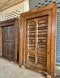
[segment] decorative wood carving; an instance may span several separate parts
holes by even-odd
[[[56,16],[57,14],[56,5],[57,4],[53,3],[47,6],[43,7],[42,7],[39,9],[38,9],[24,13],[21,14],[21,24],[20,37],[20,41],[21,39],[20,44],[20,54],[21,58],[20,60],[20,64],[25,66],[25,67],[39,71],[41,71],[47,73],[53,77],[51,78],[56,78],[54,77],[55,75],[55,70],[56,54]]]

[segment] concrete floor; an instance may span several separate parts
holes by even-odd
[[[60,66],[56,66],[56,76],[57,74],[56,78],[60,78]]]
[[[45,78],[42,74],[29,70],[24,68],[20,68],[18,65],[8,61],[4,59],[0,58],[0,78]]]

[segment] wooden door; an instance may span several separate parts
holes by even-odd
[[[39,69],[47,70],[47,66],[46,68],[47,64],[47,51],[48,47],[47,49],[47,44],[48,30],[48,16],[46,15],[42,16],[32,19],[28,20],[27,21],[27,30],[26,37],[27,43],[26,41],[27,45],[27,48],[26,46],[27,50],[27,55],[26,64],[29,66],[30,65],[34,67],[41,68]]]
[[[40,9],[25,13],[24,12],[21,16],[21,31],[22,29],[20,36],[21,34],[20,40],[21,38],[21,48],[19,49],[21,49],[20,53],[21,51],[20,55],[22,55],[21,63],[25,65],[23,66],[30,68],[30,69],[34,69],[38,71],[42,71],[49,74],[54,77],[55,73],[55,35],[56,31],[55,33],[56,23],[56,4],[50,4],[50,5],[40,8]],[[22,34],[23,32],[23,36]]]
[[[2,37],[3,41],[1,42],[3,42],[2,47],[2,53],[3,57],[4,57],[12,61],[16,60],[15,56],[16,58],[15,53],[16,55],[15,50],[15,27],[13,26],[6,26],[8,27],[4,26],[6,27],[2,27]]]
[[[10,19],[12,20],[8,20],[0,22],[0,26],[2,30],[2,57],[3,57],[11,61],[18,62],[19,62],[19,49],[18,51],[19,47],[19,43],[18,45],[19,39],[18,35],[19,37],[19,19]]]

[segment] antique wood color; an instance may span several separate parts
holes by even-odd
[[[35,10],[31,11],[21,14],[21,20],[20,35],[20,52],[19,56],[22,58],[19,58],[20,65],[23,65],[28,68],[33,69],[37,71],[41,71],[47,74],[51,75],[52,78],[55,78],[55,67],[56,63],[55,65],[56,61],[56,17],[57,13],[56,11],[57,7],[56,9],[56,5],[57,4],[53,3],[48,5]]]
[[[2,28],[2,57],[3,57],[11,61],[17,62],[19,57],[18,52],[18,25],[19,27],[18,22],[19,22],[18,19],[12,19],[10,20],[4,21],[0,23],[0,27]]]

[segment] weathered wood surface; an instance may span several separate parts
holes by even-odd
[[[20,65],[23,65],[28,68],[33,69],[37,71],[44,71],[47,75],[47,73],[52,76],[52,78],[55,76],[55,69],[56,63],[55,65],[56,61],[56,20],[57,10],[56,5],[57,4],[53,3],[47,6],[43,7],[42,7],[38,9],[24,13],[21,14],[21,23],[20,38],[20,51],[19,53],[21,54],[19,54],[21,58],[19,62],[20,62]]]

